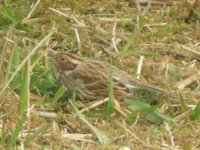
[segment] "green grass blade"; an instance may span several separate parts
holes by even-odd
[[[112,66],[110,63],[109,81],[109,98],[106,109],[106,118],[110,118],[112,112],[113,104],[113,99],[112,101],[113,97],[113,81],[112,70]]]
[[[157,109],[157,106],[151,106],[148,104],[140,100],[134,100],[136,99],[129,97],[131,98],[125,98],[126,102],[128,105],[129,109],[135,113],[135,111],[143,116],[144,116],[145,119],[153,123],[162,123],[164,121],[169,122],[173,122],[172,118],[159,112]],[[129,117],[129,121],[131,116],[131,115],[135,117],[136,116],[135,114],[131,114]]]
[[[2,5],[0,8],[0,14],[1,14],[8,20],[14,23],[17,23],[17,20],[11,11],[10,8],[5,5]]]
[[[18,136],[23,128],[24,119],[20,119],[22,120],[19,120],[14,130],[12,131],[10,141],[8,146],[8,150],[12,150],[14,145],[16,144],[16,141]]]
[[[2,95],[5,91],[9,85],[13,80],[14,78],[21,69],[26,63],[30,58],[40,47],[45,41],[49,39],[54,32],[53,30],[52,32],[51,32],[42,39],[33,49],[25,58],[18,67],[9,79],[4,86],[0,91],[0,95]]]
[[[12,66],[14,59],[14,57],[15,49],[13,49],[10,56],[7,67],[7,72],[6,70],[5,78],[4,82],[7,82],[8,79],[11,71],[12,70]]]
[[[7,130],[5,126],[2,127],[1,136],[1,141],[0,146],[1,144],[4,148],[4,146],[6,142],[6,140]]]
[[[128,51],[128,50],[133,43],[134,43],[139,36],[140,33],[144,26],[145,22],[142,20],[141,22],[140,20],[140,24],[139,28],[135,28],[135,31],[133,33],[128,39],[124,47],[123,46],[123,51]]]
[[[87,125],[94,133],[97,137],[101,145],[102,144],[109,144],[110,142],[110,140],[107,135],[97,128],[90,124],[88,120],[83,116],[85,115],[82,115],[75,105],[74,105],[72,101],[69,101],[75,112],[75,113],[83,123]]]
[[[200,102],[199,102],[194,110],[193,109],[190,115],[191,120],[195,121],[193,120],[199,120],[200,116]]]
[[[193,9],[194,13],[199,16],[200,16],[200,12],[195,9]]]
[[[30,74],[29,76],[30,68],[30,64],[29,62],[28,64],[29,60],[24,67],[23,71],[23,75],[22,84],[20,95],[20,116],[22,116],[26,110],[27,108],[29,96],[29,88]]]
[[[181,78],[179,74],[177,66],[172,63],[169,63],[168,66],[169,73],[172,75],[174,83],[175,82],[177,82],[181,80]]]
[[[39,55],[33,55],[31,59],[31,71],[33,69],[44,56],[40,54],[41,55],[37,54]]]
[[[13,48],[11,57],[8,63],[8,75],[6,79],[8,79],[9,75],[13,72],[15,71],[13,70],[17,70],[16,69],[19,65],[20,62],[19,57],[19,51],[20,50],[16,49],[16,44]]]
[[[5,77],[5,83],[7,82],[9,78],[19,65],[20,63],[19,56],[20,54],[18,49],[16,49],[16,45],[14,45],[11,55],[8,62],[7,71]],[[19,86],[20,83],[21,85],[21,78],[20,73],[16,75],[16,77],[13,81],[10,86],[10,88],[14,89]]]
[[[76,145],[72,144],[74,145],[71,145],[70,150],[81,150],[81,148]]]
[[[59,99],[60,98],[63,96],[66,91],[66,88],[64,86],[60,86],[60,87],[55,94],[55,95],[50,104],[50,105],[54,105],[56,102],[57,104],[57,102]]]
[[[12,66],[16,68],[17,67],[18,67],[20,63],[19,56],[20,56],[19,49],[16,48],[16,46],[14,46],[14,50],[12,51],[14,51],[12,63]]]
[[[27,146],[28,146],[28,144],[36,138],[44,134],[51,125],[50,123],[40,128],[32,134],[26,137],[25,142],[24,140],[24,145]]]

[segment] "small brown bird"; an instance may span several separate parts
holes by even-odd
[[[80,57],[74,54],[67,52],[61,52],[49,51],[48,55],[53,61],[55,65],[58,72],[59,78],[64,86],[67,87],[68,91],[72,93],[75,92],[75,95],[83,99],[93,100],[102,99],[108,97],[109,93],[110,68],[110,64],[106,62],[93,60],[91,59],[87,60]],[[112,65],[112,73],[113,93],[114,97],[118,99],[129,96],[132,96],[134,92],[134,89],[138,88],[142,88],[157,91],[168,95],[172,95],[174,94],[165,90],[148,84],[138,79],[134,79],[127,73]]]

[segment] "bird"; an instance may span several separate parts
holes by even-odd
[[[100,61],[92,59],[86,59],[75,54],[68,52],[57,52],[49,49],[48,56],[55,66],[58,80],[67,88],[67,92],[74,93],[77,97],[81,99],[94,100],[103,99],[109,96],[109,86],[112,80],[113,93],[113,97],[117,99],[121,99],[127,97],[134,96],[135,91],[139,88],[146,89],[163,93],[170,96],[174,95],[174,93],[158,87],[149,84],[141,80],[132,78],[132,76],[126,72],[114,66],[109,63],[104,61]]]

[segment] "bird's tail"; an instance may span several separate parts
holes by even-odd
[[[139,89],[137,88],[141,89],[139,88],[144,89],[145,89],[157,92],[162,93],[171,97],[175,97],[178,96],[174,93],[165,89],[163,89],[159,87],[154,86],[146,83],[140,80],[135,80],[131,81],[134,82],[130,85],[127,86],[132,89],[136,88]]]

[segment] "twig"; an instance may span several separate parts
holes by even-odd
[[[161,149],[164,150],[180,150],[178,148],[171,146],[167,145],[169,144],[163,143],[161,145]]]
[[[51,7],[49,7],[49,9],[65,17],[70,20],[73,19],[71,17],[66,14],[55,9]]]
[[[79,34],[77,29],[75,27],[74,29],[75,33],[78,45],[79,49],[81,48],[81,43]]]
[[[113,98],[114,105],[114,109],[124,116],[125,117],[127,117],[126,113],[124,113],[121,109],[119,102],[115,99]]]
[[[117,24],[116,17],[115,15],[114,26],[113,24],[112,34],[113,38],[116,38],[116,28]]]
[[[117,24],[116,17],[115,15],[114,27],[113,25],[112,36],[113,36],[112,39],[112,43],[114,47],[114,49],[118,54],[118,49],[115,42],[116,36],[116,28]]]
[[[5,40],[10,42],[11,43],[15,44],[15,42],[7,37],[3,37]]]
[[[123,128],[125,131],[125,136],[127,140],[128,138],[128,134],[125,120],[123,118],[122,122],[123,120],[122,124],[123,122]],[[130,145],[128,140],[127,143],[129,145]]]
[[[86,112],[99,106],[105,103],[109,100],[109,98],[105,98],[104,100],[97,101],[97,102],[89,106],[84,108],[81,110],[79,111],[82,113]]]
[[[140,56],[140,57],[137,68],[137,79],[140,79],[140,76],[142,68],[144,57],[145,56]]]
[[[196,105],[195,105],[190,104],[186,105],[186,107],[192,109],[196,108]],[[169,106],[176,107],[180,107],[182,105],[180,104],[174,104]]]
[[[106,40],[106,39],[95,34],[94,37],[102,42],[107,43],[105,44],[110,44],[110,42]],[[93,37],[92,36],[92,38],[93,38]]]
[[[94,141],[90,140],[92,137],[92,134],[83,134],[75,133],[71,134],[67,133],[63,133],[62,136],[62,138],[69,140],[73,140],[82,141],[90,142],[94,143]],[[90,139],[86,139],[86,138],[90,138]]]
[[[36,18],[26,19],[26,18],[22,20],[22,23],[27,24],[29,24],[42,21],[46,21],[48,19],[46,18]]]
[[[174,139],[172,135],[171,130],[168,124],[169,123],[164,123],[165,127],[166,130],[169,136],[169,137],[172,147],[175,147]]]
[[[182,49],[186,50],[187,51],[192,52],[192,53],[197,55],[200,56],[200,52],[197,51],[191,48],[184,45],[180,45]]]
[[[85,27],[86,25],[82,22],[78,21],[73,15],[72,18],[76,23],[77,23],[79,27]]]
[[[151,6],[172,6],[176,4],[176,6],[184,5],[188,6],[188,3],[186,3],[182,4],[182,1],[176,1],[174,4],[174,0],[151,0]],[[140,0],[140,5],[142,6],[146,6],[148,1],[149,0]]]
[[[113,142],[115,142],[120,139],[123,139],[127,136],[123,134],[119,136],[118,136],[113,139]]]
[[[115,42],[115,38],[112,38],[112,43],[114,47],[114,49],[116,52],[117,54],[119,52]]]
[[[178,120],[182,121],[183,120],[183,116],[184,118],[191,110],[192,112],[192,109],[188,109],[188,110],[181,114],[172,120],[174,120],[176,122],[180,121]]]
[[[147,144],[143,141],[131,131],[127,128],[125,122],[124,123],[124,124],[117,122],[118,125],[125,129],[126,132],[139,141],[143,144],[145,145]]]
[[[139,114],[138,112],[135,122],[130,126],[132,127],[136,125],[139,119]]]
[[[133,19],[129,18],[109,18],[103,17],[99,17],[98,19],[103,22],[112,22],[116,21],[117,22],[126,21],[130,21]]]
[[[81,111],[80,109],[80,113],[83,113],[95,108],[105,103],[110,99],[108,98],[106,98],[103,100],[98,101],[93,104],[91,104],[91,105],[87,107],[82,109]],[[113,99],[115,106],[114,104],[114,109],[120,113],[124,116],[126,117],[127,115],[122,111],[118,102],[116,101],[118,100]]]
[[[156,23],[154,24],[145,24],[144,27],[153,27],[166,26],[168,24],[166,23]]]
[[[113,57],[117,57],[110,51],[115,48],[114,47],[114,46],[112,42],[109,47],[105,48],[103,46],[102,51],[104,52],[108,55]],[[121,38],[116,38],[114,43],[116,44],[114,45],[118,45],[121,41]],[[101,39],[100,38],[100,40],[101,40]]]
[[[37,7],[40,2],[40,0],[38,0],[32,8],[28,15],[27,16],[22,22],[24,22],[24,21],[29,19]]]
[[[198,80],[200,76],[200,72],[198,72],[198,73],[189,77],[188,78],[177,83],[177,88],[180,90],[182,90],[189,85],[194,82]]]
[[[137,134],[135,134],[128,129],[127,128],[127,132],[133,137],[142,143],[142,144],[147,145],[144,141],[143,141],[137,136],[135,135]]]
[[[138,12],[141,13],[141,8],[139,0],[135,0],[135,1],[137,8]]]
[[[57,118],[57,114],[53,112],[49,112],[39,111],[32,111],[30,112],[34,114],[35,115],[39,115],[37,116],[43,117],[49,119],[56,119]]]
[[[70,20],[72,20],[78,24],[80,26],[78,27],[82,27],[86,26],[84,23],[80,22],[73,16],[69,16],[66,14],[53,8],[49,7],[49,9],[65,17]]]
[[[92,140],[91,141],[92,137],[92,134],[87,134],[71,133],[63,133],[59,135],[62,137],[65,141],[65,139],[70,140],[83,141],[92,143],[96,143]],[[26,138],[26,136],[34,135],[32,134],[34,133],[21,132],[21,133],[18,138]],[[53,135],[50,133],[46,133],[48,134],[44,134],[41,136],[46,137],[50,137]]]
[[[145,15],[149,10],[151,6],[151,0],[148,0],[146,8],[143,10],[142,14]]]
[[[110,50],[115,49],[115,45],[116,46],[121,42],[121,38],[116,38],[114,42],[114,45],[113,43],[107,48],[105,49],[108,51],[112,51]]]

